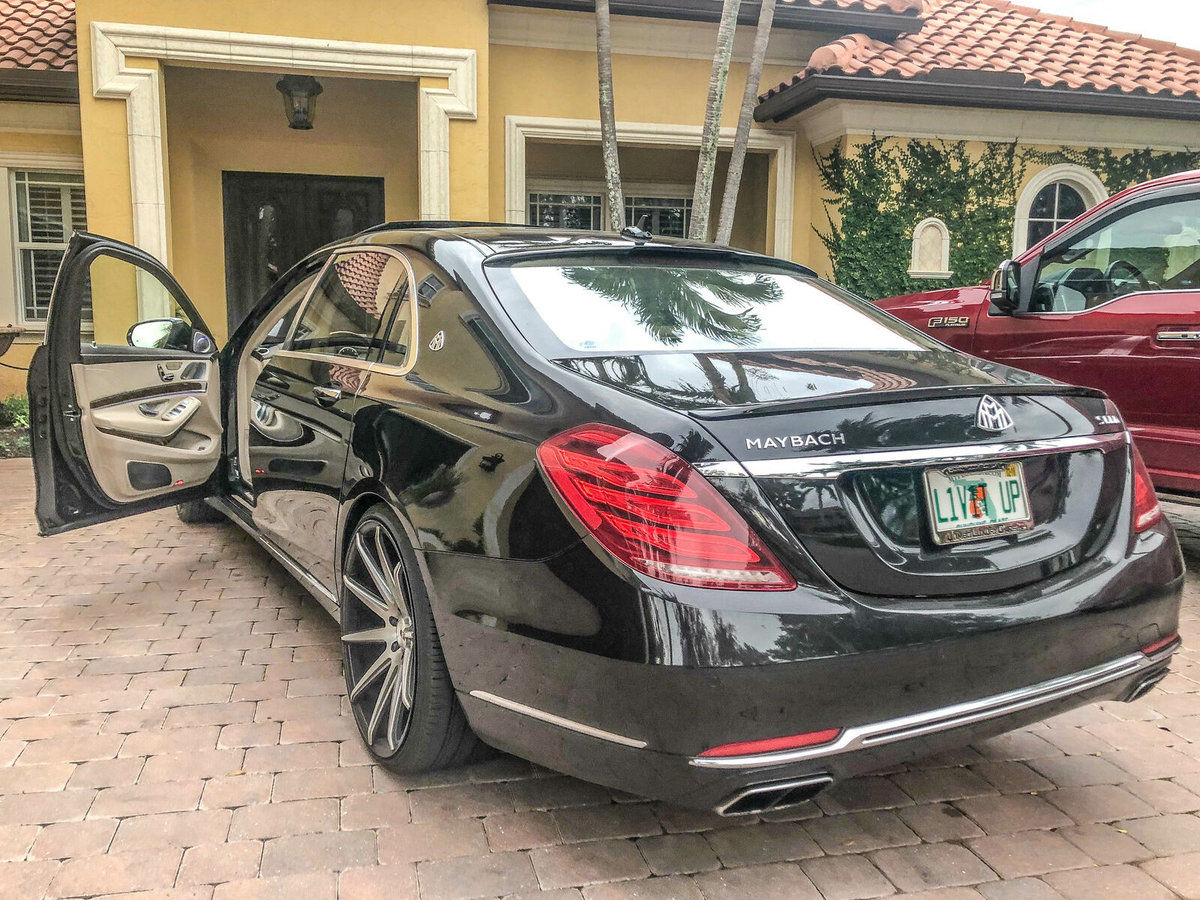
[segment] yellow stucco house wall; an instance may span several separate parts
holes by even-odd
[[[349,0],[334,5],[316,0],[77,0],[74,13],[74,63],[29,63],[26,68],[64,68],[75,88],[23,93],[19,58],[0,83],[0,325],[10,322],[25,330],[0,367],[0,396],[23,391],[24,367],[38,338],[46,284],[30,286],[30,260],[51,261],[18,233],[30,223],[28,178],[50,180],[38,197],[62,197],[64,226],[81,227],[134,243],[166,262],[222,342],[229,329],[230,245],[240,172],[362,180],[382,190],[381,218],[525,222],[531,214],[601,222],[594,20],[585,3],[499,0]],[[833,94],[754,126],[732,244],[809,264],[826,276],[835,271],[819,232],[830,220],[817,160],[835,146],[849,152],[876,133],[905,140],[966,140],[975,154],[989,142],[1017,141],[1028,147],[1150,148],[1178,152],[1200,142],[1195,122],[1165,115],[982,108]],[[687,214],[720,5],[702,0],[674,0],[671,14],[644,15],[637,2],[613,3],[614,80],[626,193],[669,220]],[[785,82],[818,58],[817,50],[860,27],[882,41],[906,29],[917,31],[938,0],[911,0],[908,23],[873,0],[799,0],[782,6],[766,57],[761,89]],[[290,130],[275,82],[286,73],[313,75],[323,84],[313,130]],[[138,314],[132,291],[124,304],[111,300],[93,312],[95,340],[119,343]],[[753,28],[741,26],[723,118],[726,145],[736,122]],[[1090,206],[1107,193],[1099,178],[1061,167]],[[1025,170],[1019,192],[1045,185],[1047,164]],[[722,152],[714,195],[720,201],[727,153]],[[36,6],[69,7],[67,0],[31,0]],[[746,2],[745,14],[752,23],[758,5]]]

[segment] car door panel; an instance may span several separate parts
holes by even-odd
[[[252,412],[249,452],[255,500],[253,518],[256,524],[328,588],[333,589],[333,547],[352,417],[358,404],[357,393],[370,363],[345,363],[311,355],[280,351],[273,356],[257,380],[251,396]],[[316,387],[341,393],[336,399],[317,402]]]
[[[1117,403],[1159,488],[1200,492],[1200,200],[1193,188],[1172,187],[1090,220],[1085,219],[1022,260],[1020,309],[1012,316],[993,311],[982,318],[977,330],[977,352],[982,356],[1057,379],[1099,388]]]
[[[254,505],[253,517],[258,527],[330,590],[334,590],[337,522],[355,414],[360,406],[359,393],[378,355],[402,288],[409,283],[406,264],[398,252],[385,248],[364,248],[336,253],[330,258],[300,310],[285,346],[268,357],[251,390],[251,431],[249,449]]]
[[[220,454],[221,417],[217,366],[208,361],[132,360],[94,365],[80,363],[72,366],[82,423],[84,443],[98,483],[108,497],[121,502],[133,501],[182,487],[202,485],[212,473]],[[152,488],[151,470],[159,472],[164,483]]]
[[[37,516],[42,533],[54,533],[214,494],[221,447],[220,380],[213,347],[202,319],[170,273],[153,258],[132,246],[97,235],[75,234],[67,247],[53,290],[45,338],[31,362],[28,386],[31,412],[31,438],[37,487]],[[83,345],[80,338],[84,305],[88,302],[165,310],[191,324],[187,333],[204,332],[204,340],[187,344],[203,350],[93,343]]]

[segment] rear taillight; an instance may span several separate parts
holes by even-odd
[[[718,589],[793,590],[797,584],[746,522],[703,476],[676,454],[646,437],[602,424],[586,424],[546,440],[537,450],[538,460],[549,481],[592,536],[620,561],[638,571],[667,582]]]
[[[1161,518],[1162,512],[1149,472],[1139,451],[1135,445],[1132,449],[1133,467],[1133,526],[1135,532],[1143,532],[1154,526]]]

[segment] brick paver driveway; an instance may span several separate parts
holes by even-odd
[[[861,898],[940,889],[938,897],[1200,897],[1200,657],[1192,648],[1177,657],[1176,673],[1139,704],[1088,708],[918,765],[839,785],[801,813],[768,821],[730,821],[626,797],[504,757],[471,768],[420,778],[396,778],[369,763],[341,700],[338,635],[324,611],[232,524],[189,528],[165,511],[42,541],[31,523],[32,481],[27,461],[0,462],[0,531],[5,541],[0,566],[0,861],[0,896],[73,897],[144,891],[189,897],[274,896],[311,900],[334,895],[445,898],[542,894],[553,898]],[[1200,581],[1190,582],[1184,637],[1200,647],[1197,611]],[[1200,530],[1193,528],[1189,546],[1200,549]]]

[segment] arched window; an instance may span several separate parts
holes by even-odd
[[[1014,233],[1014,253],[1018,255],[1082,214],[1106,198],[1108,194],[1096,174],[1078,166],[1065,164],[1050,167],[1034,176],[1022,192],[1017,203]]]
[[[949,268],[950,237],[948,229],[944,222],[937,218],[931,217],[919,222],[913,232],[911,261],[908,273],[910,277],[922,279],[949,279],[952,275]]]

